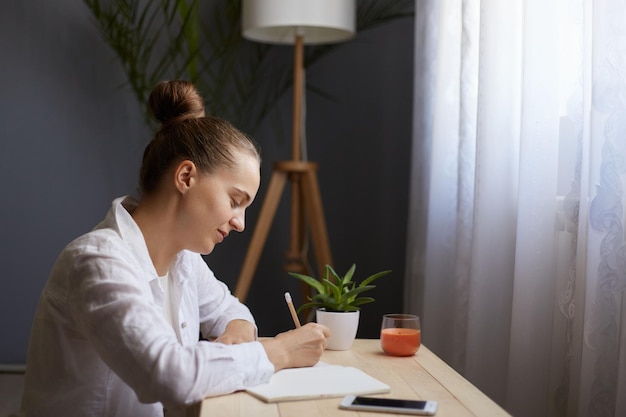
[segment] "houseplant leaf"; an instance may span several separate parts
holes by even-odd
[[[307,298],[309,302],[301,306],[298,311],[305,310],[311,308],[322,308],[329,312],[356,311],[360,310],[360,305],[374,301],[373,297],[362,297],[361,294],[376,288],[371,283],[375,280],[390,273],[390,270],[382,271],[369,276],[359,284],[353,280],[356,268],[356,264],[352,264],[348,271],[342,277],[329,265],[325,266],[323,277],[321,281],[314,277],[298,273],[289,272],[289,274],[310,286],[317,293]]]

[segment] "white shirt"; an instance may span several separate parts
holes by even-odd
[[[108,215],[94,230],[70,243],[59,256],[41,296],[33,324],[28,353],[22,413],[28,416],[121,416],[126,417],[163,416],[163,409],[176,410],[209,396],[228,393],[268,381],[275,369],[258,341],[229,345],[197,340],[201,329],[205,337],[221,335],[230,320],[243,319],[255,323],[249,310],[234,297],[223,283],[217,280],[200,255],[186,251],[179,253],[169,273],[174,329],[164,315],[164,294],[141,232],[129,213],[138,203],[132,198],[114,200]]]
[[[164,315],[167,321],[168,321],[174,330],[177,326],[175,313],[174,313],[171,301],[170,290],[170,286],[169,272],[164,276],[159,276],[159,280],[161,288],[163,292],[163,300],[164,298],[163,309]]]

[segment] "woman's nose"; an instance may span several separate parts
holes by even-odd
[[[230,223],[234,230],[238,231],[239,232],[243,232],[245,228],[245,215],[246,214],[242,213],[241,214],[232,218]]]

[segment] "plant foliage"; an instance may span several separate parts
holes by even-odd
[[[361,305],[375,301],[372,297],[367,297],[361,296],[362,293],[374,289],[375,285],[370,284],[375,280],[392,272],[391,270],[382,271],[375,274],[371,275],[358,284],[352,279],[356,268],[354,263],[343,277],[339,276],[331,266],[326,265],[323,279],[319,280],[313,277],[297,273],[291,272],[288,274],[307,284],[314,289],[317,293],[311,297],[308,297],[309,302],[301,306],[298,311],[305,310],[311,308],[324,308],[328,311],[346,312],[351,311],[359,311]]]
[[[105,40],[111,46],[126,75],[127,83],[140,105],[145,109],[149,93],[160,80],[183,78],[195,83],[205,100],[207,113],[225,118],[252,134],[292,84],[291,48],[248,41],[241,36],[241,0],[218,0],[207,2],[196,0],[84,0]],[[412,17],[414,13],[414,0],[357,0],[357,31],[367,30],[398,18]],[[341,44],[306,47],[305,68],[310,66]],[[310,86],[310,91],[318,91]]]

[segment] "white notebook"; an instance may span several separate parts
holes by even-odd
[[[390,387],[357,368],[325,364],[321,363],[313,367],[286,369],[276,372],[268,383],[255,386],[246,389],[247,392],[266,402],[292,401],[324,397],[340,397],[351,394],[358,395],[380,394],[390,392]]]

